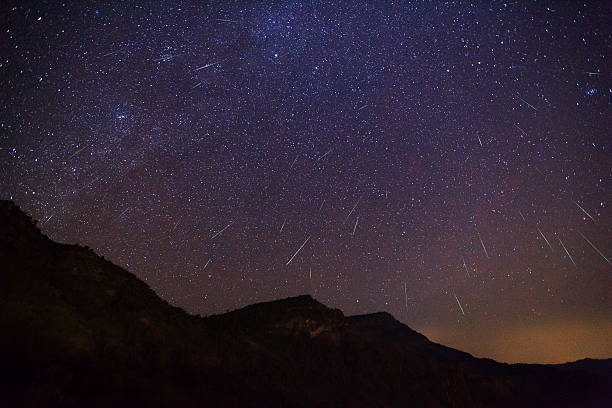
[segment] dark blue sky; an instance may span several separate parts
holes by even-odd
[[[306,293],[350,315],[384,310],[434,340],[475,354],[507,361],[557,362],[584,357],[612,357],[611,173],[612,81],[609,58],[612,47],[612,7],[597,3],[522,2],[492,3],[390,2],[369,4],[340,2],[171,2],[147,8],[131,2],[4,2],[1,7],[0,116],[0,197],[10,198],[40,221],[41,229],[56,241],[84,244],[147,281],[163,298],[194,313],[213,314],[255,302]]]

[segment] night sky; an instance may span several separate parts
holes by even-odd
[[[0,198],[13,200],[38,221],[43,232],[56,241],[85,245],[146,281],[163,299],[192,313],[210,315],[254,303],[308,293],[325,304],[351,314],[386,311],[430,339],[484,357],[510,362],[558,362],[587,357],[612,357],[612,64],[612,7],[604,2],[494,2],[490,4],[322,2],[179,2],[145,7],[121,2],[8,2],[1,4],[0,106]]]

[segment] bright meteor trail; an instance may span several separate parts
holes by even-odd
[[[553,248],[545,236],[539,228],[540,227],[536,227],[539,233],[545,241],[550,248],[552,251],[553,249]]]
[[[465,315],[464,311],[460,303],[458,298],[457,297],[455,293],[454,295],[455,297],[458,305],[459,305],[462,315]]]
[[[574,202],[580,209],[581,210],[593,221],[595,222],[595,220],[581,205],[576,202]]]
[[[294,258],[301,250],[304,247],[311,237],[310,235],[298,249],[291,258],[287,261],[286,265],[289,265]]]
[[[489,258],[489,256],[483,241],[481,237],[479,232],[477,231],[478,236],[484,251],[487,258],[488,260]]]
[[[612,264],[610,261],[589,239],[580,232],[579,233],[590,245],[606,262],[612,266]]]

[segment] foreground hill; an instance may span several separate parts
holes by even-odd
[[[607,406],[612,403],[611,360],[557,366],[501,364],[436,344],[384,313],[348,317],[306,296],[253,305],[230,313],[203,318],[192,316],[160,299],[145,283],[84,247],[53,243],[11,202],[0,200],[0,368],[0,406],[55,406],[78,407],[138,406],[345,407],[387,407],[586,406]]]

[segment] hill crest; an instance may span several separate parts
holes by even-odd
[[[86,248],[52,242],[36,228],[36,223],[11,202],[0,201],[0,261],[4,267],[0,277],[0,323],[4,336],[0,336],[0,406],[101,406],[166,405],[200,406],[203,401],[216,406],[389,406],[437,406],[472,407],[525,405],[592,406],[612,400],[609,380],[599,375],[566,367],[508,365],[473,357],[466,353],[435,344],[384,312],[347,317],[339,310],[329,308],[307,295],[256,304],[224,314],[204,318],[190,315],[159,298],[144,282]]]

